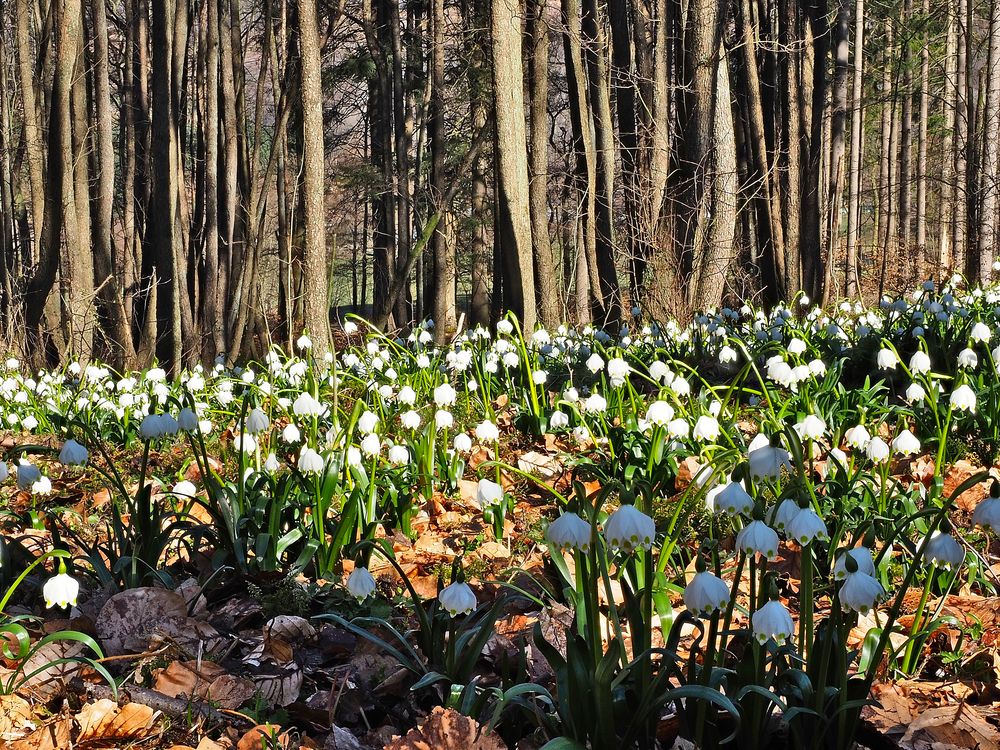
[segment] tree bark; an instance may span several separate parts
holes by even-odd
[[[855,0],[855,11],[851,121],[851,138],[846,266],[845,271],[847,297],[856,297],[859,293],[859,260],[858,255],[861,187],[863,154],[864,112],[862,108],[863,92],[865,12],[864,0]]]

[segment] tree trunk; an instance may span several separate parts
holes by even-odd
[[[1000,0],[992,0],[989,5],[989,41],[988,66],[985,75],[986,92],[982,132],[984,136],[983,161],[980,172],[982,184],[979,218],[977,280],[985,284],[991,276],[998,230],[998,212],[1000,200],[999,166],[1000,152],[1000,84]]]
[[[532,255],[532,241],[523,91],[523,75],[521,55],[521,10],[519,0],[491,0],[491,25],[493,66],[495,143],[497,168],[496,181],[496,242],[502,259],[504,302],[506,308],[518,315],[524,331],[532,331],[536,320]]]
[[[864,112],[862,108],[863,90],[865,9],[863,0],[855,0],[855,11],[853,69],[850,166],[846,269],[846,296],[855,298],[859,293],[859,260],[858,255],[861,183],[863,156],[862,150],[864,127]]]
[[[833,28],[834,78],[833,82],[826,212],[826,261],[829,268],[833,268],[839,247],[841,208],[843,185],[843,159],[845,151],[849,57],[849,31],[852,0],[839,0],[837,17]]]
[[[301,74],[301,91],[303,150],[303,220],[305,281],[304,298],[305,325],[317,353],[324,353],[330,348],[329,311],[327,292],[328,275],[325,224],[325,156],[323,126],[321,66],[320,46],[317,27],[318,20],[315,0],[299,0],[298,15]]]
[[[431,195],[434,202],[440,201],[447,188],[445,165],[446,140],[445,125],[445,21],[444,0],[431,0],[431,118],[429,124],[429,138],[431,153]],[[433,315],[436,323],[435,335],[438,342],[442,343],[454,333],[457,324],[456,315],[456,262],[453,227],[448,211],[435,230],[433,238],[435,292],[434,296]]]

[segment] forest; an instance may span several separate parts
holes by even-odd
[[[429,317],[439,338],[513,310],[529,331],[535,322],[619,324],[636,308],[662,318],[749,300],[766,306],[799,293],[819,303],[867,295],[871,301],[918,279],[954,271],[987,282],[994,263],[1000,193],[1000,3],[860,0],[608,0],[7,0],[0,5],[0,304],[7,347],[40,364],[95,358],[123,367],[260,357],[273,342],[287,346],[305,329],[322,350],[347,313],[356,312],[379,328],[401,329]]]

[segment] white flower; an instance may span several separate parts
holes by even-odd
[[[299,442],[301,438],[301,432],[295,424],[290,422],[282,429],[282,440],[286,443],[291,444]]]
[[[815,540],[825,541],[829,539],[826,525],[816,512],[811,508],[804,508],[792,518],[786,529],[788,536],[803,546]]]
[[[969,348],[964,348],[959,354],[957,360],[957,364],[959,368],[968,369],[975,369],[978,365],[978,356],[975,351]]]
[[[864,425],[859,424],[845,431],[845,440],[848,445],[853,448],[862,450],[866,448],[871,439],[871,435]]]
[[[942,568],[946,570],[956,569],[961,566],[965,559],[965,550],[957,540],[949,533],[942,533],[938,531],[934,531],[924,547],[924,557],[932,566]]]
[[[628,552],[634,551],[640,547],[647,549],[651,547],[656,534],[655,523],[651,518],[633,505],[622,505],[610,515],[605,523],[604,534],[610,548],[617,549],[623,549]]]
[[[477,485],[476,500],[480,507],[484,509],[491,506],[501,504],[504,498],[504,492],[502,486],[498,483],[484,478],[479,480]]]
[[[736,547],[747,554],[758,554],[770,560],[776,559],[779,541],[777,533],[760,520],[754,520],[739,532],[736,539]]]
[[[418,429],[421,423],[420,414],[413,410],[409,410],[400,415],[400,422],[403,427],[407,429],[414,430]]]
[[[921,444],[918,438],[908,429],[904,429],[892,442],[892,449],[897,453],[904,456],[917,454],[920,450]]]
[[[51,493],[52,487],[50,479],[45,475],[41,475],[38,480],[31,485],[31,493],[38,495],[47,495]]]
[[[266,414],[259,408],[255,408],[247,415],[244,430],[250,434],[256,434],[268,429],[270,422]]]
[[[473,611],[478,604],[474,591],[464,582],[453,582],[444,588],[438,595],[438,599],[442,607],[453,617],[460,614],[467,614]]]
[[[729,364],[737,361],[738,357],[738,353],[731,347],[726,345],[721,348],[718,357],[720,364]]]
[[[771,520],[773,525],[778,531],[787,532],[792,522],[795,518],[802,510],[797,501],[790,498],[786,498],[774,508]]]
[[[1000,533],[1000,497],[996,497],[990,496],[981,501],[976,507],[973,513],[972,520],[973,524],[979,526],[988,527],[996,533]]]
[[[859,571],[847,573],[840,591],[841,605],[845,611],[856,611],[865,616],[885,593],[885,591],[881,584],[872,575]]]
[[[713,613],[724,608],[729,601],[731,594],[729,588],[726,583],[709,571],[705,570],[697,573],[685,588],[683,595],[685,605],[689,611],[700,617],[708,617]]]
[[[416,400],[416,393],[413,388],[408,385],[401,388],[396,396],[397,401],[405,405],[411,406],[415,404]]]
[[[970,338],[973,342],[980,343],[989,342],[992,336],[992,332],[986,324],[982,322],[977,322],[972,328],[970,334]]]
[[[302,392],[293,403],[293,413],[299,417],[317,417],[322,415],[324,411],[323,405],[307,392]]]
[[[144,440],[149,440],[161,437],[165,434],[164,425],[161,415],[155,414],[148,414],[143,418],[139,428],[139,435]]]
[[[346,583],[346,587],[349,593],[353,596],[360,602],[375,592],[377,586],[374,578],[367,567],[356,567],[349,576]]]
[[[191,482],[187,480],[183,480],[178,482],[172,487],[171,492],[174,495],[183,498],[190,499],[197,495],[197,487]]]
[[[770,439],[763,433],[759,433],[748,447],[748,467],[750,475],[755,478],[776,478],[780,476],[782,468],[791,469],[792,465],[788,451],[781,447],[772,445]]]
[[[569,387],[564,391],[563,395],[563,399],[569,403],[576,403],[580,398],[578,390],[574,387]]]
[[[265,471],[273,474],[279,470],[280,464],[275,453],[270,453],[265,460],[264,467]]]
[[[613,358],[607,364],[607,370],[610,382],[613,387],[619,387],[624,384],[632,369],[625,360],[620,358]]]
[[[926,396],[926,393],[924,389],[920,384],[914,382],[910,384],[905,392],[905,396],[906,400],[912,403],[919,403],[923,402]]]
[[[199,429],[199,422],[197,414],[191,408],[185,407],[180,410],[177,420],[179,429],[185,432],[192,432]]]
[[[7,463],[3,461],[0,461],[0,482],[5,481],[9,475],[9,471]]]
[[[549,427],[554,430],[565,429],[569,424],[569,417],[565,412],[559,411],[554,411],[549,418]]]
[[[378,435],[374,433],[370,433],[361,440],[360,446],[361,450],[366,456],[371,457],[378,455],[380,453],[382,445],[381,441]]]
[[[869,441],[865,449],[867,457],[874,463],[881,463],[887,460],[891,453],[890,448],[881,437],[876,436]]]
[[[87,463],[89,456],[88,449],[73,439],[68,439],[59,453],[59,462],[67,466],[82,466]]]
[[[499,429],[494,423],[489,420],[485,420],[477,425],[474,431],[477,439],[481,442],[497,442],[499,439]]]
[[[466,433],[459,433],[454,436],[453,443],[454,449],[459,453],[468,453],[472,447],[472,438]]]
[[[695,424],[692,435],[695,439],[708,442],[713,442],[720,436],[720,428],[718,420],[714,417],[710,415],[703,415],[698,418]]]
[[[550,523],[546,531],[546,538],[556,549],[563,551],[578,550],[585,553],[589,552],[592,535],[592,529],[591,525],[575,513],[566,512]]]
[[[878,352],[877,359],[877,365],[879,369],[886,370],[895,370],[898,360],[897,354],[892,349],[883,348]]]
[[[438,409],[434,414],[434,426],[441,430],[450,430],[455,424],[455,417],[452,416],[451,412],[444,409]]]
[[[741,514],[749,514],[753,509],[753,500],[740,482],[731,481],[714,496],[714,508],[716,513],[733,516]]]
[[[671,379],[672,374],[669,368],[663,361],[656,360],[651,362],[648,368],[649,376],[655,381],[665,383]]]
[[[975,413],[976,409],[976,394],[969,385],[963,384],[954,390],[950,397],[950,404],[953,409]]]
[[[646,414],[646,420],[652,424],[658,426],[663,426],[669,423],[674,417],[674,410],[668,402],[658,400],[651,403],[647,409]]]
[[[832,572],[836,580],[842,580],[848,575],[847,566],[847,558],[848,556],[853,560],[857,567],[857,572],[863,573],[874,577],[876,571],[871,552],[867,547],[861,546],[846,550],[842,549],[838,551]]]
[[[304,334],[298,338],[296,344],[299,349],[304,351],[312,348],[312,342],[310,338],[305,334]]]
[[[443,383],[435,388],[433,394],[433,398],[436,405],[440,407],[450,406],[455,404],[457,397],[457,391],[448,383]]]
[[[826,423],[819,417],[813,414],[809,414],[801,421],[795,425],[795,429],[800,438],[814,440],[818,440],[822,438],[826,429]]]
[[[917,350],[912,356],[909,363],[909,368],[913,374],[922,374],[930,372],[931,368],[931,362],[927,353],[921,350]]]
[[[588,397],[584,403],[584,410],[588,413],[601,413],[605,411],[607,407],[607,402],[605,398],[599,394],[595,393]]]
[[[321,455],[307,446],[303,446],[299,454],[297,465],[300,471],[307,473],[320,473],[324,467],[324,461]]]
[[[26,491],[31,489],[32,485],[38,481],[41,477],[41,472],[37,467],[25,461],[18,464],[16,470],[16,482],[20,490]]]
[[[600,372],[604,366],[604,360],[597,353],[593,353],[587,360],[585,364],[588,370],[593,374]]]
[[[532,372],[532,380],[533,384],[538,385],[544,385],[546,381],[548,376],[548,372],[544,370],[536,370]]]
[[[806,350],[806,344],[802,339],[795,337],[790,340],[787,349],[788,353],[797,356],[803,354]]]
[[[504,335],[510,335],[513,331],[513,324],[508,320],[504,319],[499,321],[496,326],[497,333]]]
[[[63,607],[76,606],[79,592],[79,582],[64,572],[60,572],[48,580],[43,587],[43,596],[47,609],[56,606]]]
[[[754,634],[759,643],[764,644],[771,638],[779,645],[783,645],[787,639],[791,637],[794,626],[789,612],[780,601],[771,600],[752,615],[752,626]]]
[[[241,450],[246,453],[252,453],[257,449],[258,445],[256,439],[250,434],[235,434],[233,442],[234,446],[237,450]]]
[[[667,426],[667,432],[672,438],[679,439],[687,437],[690,433],[690,426],[684,418],[678,417],[669,422]]]
[[[357,426],[362,433],[367,434],[375,432],[379,419],[377,415],[370,411],[365,410],[358,419]]]
[[[410,462],[410,453],[408,448],[404,445],[394,445],[390,447],[387,456],[389,461],[395,465],[402,465]]]

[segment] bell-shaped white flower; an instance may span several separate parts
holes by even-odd
[[[607,408],[607,402],[604,397],[597,393],[592,393],[584,402],[584,412],[592,414],[599,414],[604,412]]]
[[[665,426],[673,419],[675,413],[673,407],[666,401],[658,400],[651,403],[646,411],[646,420],[651,424],[657,426]]]
[[[881,437],[876,436],[869,441],[865,449],[866,455],[872,462],[877,464],[886,461],[889,457],[891,453],[890,448]]]
[[[199,420],[195,411],[188,407],[180,409],[177,420],[179,429],[185,432],[196,432],[199,428]]]
[[[965,550],[957,540],[949,533],[945,533],[935,530],[925,545],[923,552],[924,557],[930,565],[947,570],[958,569],[965,561]]]
[[[975,351],[970,348],[966,348],[959,352],[957,359],[957,364],[960,369],[975,369],[978,365],[978,356]]]
[[[820,440],[826,432],[826,422],[819,417],[813,414],[809,414],[802,420],[795,425],[795,430],[801,439]]]
[[[419,428],[421,421],[419,413],[413,410],[409,410],[400,415],[400,424],[406,429],[415,430]]]
[[[550,429],[557,430],[565,429],[569,424],[569,417],[564,411],[554,411],[550,416],[548,424]]]
[[[468,453],[472,448],[472,438],[466,433],[459,433],[454,436],[453,443],[454,449],[459,453]]]
[[[683,595],[684,603],[688,610],[699,617],[706,618],[710,616],[715,612],[723,609],[729,602],[731,595],[730,589],[726,583],[712,573],[705,569],[696,573],[692,580],[685,588]]]
[[[794,516],[786,528],[787,535],[803,546],[815,540],[826,541],[829,537],[825,523],[812,508],[802,508],[799,513]]]
[[[491,506],[501,504],[504,498],[504,490],[500,484],[489,479],[483,478],[478,481],[476,495],[476,501],[479,506],[484,509]]]
[[[906,388],[905,395],[906,400],[914,404],[921,403],[925,400],[926,396],[925,390],[919,383],[913,382]]]
[[[293,403],[293,413],[299,417],[317,417],[322,416],[324,409],[321,403],[317,400],[308,392],[301,392]]]
[[[574,512],[565,512],[552,522],[546,529],[546,538],[555,548],[561,551],[571,551],[578,550],[585,553],[590,551],[592,536],[592,528],[590,524]]]
[[[695,424],[692,435],[696,440],[709,442],[713,442],[720,436],[720,426],[718,420],[714,417],[710,415],[703,415],[698,418]]]
[[[367,434],[375,432],[379,421],[379,417],[371,411],[367,410],[361,414],[357,422],[357,426],[360,432],[364,434]]]
[[[454,425],[454,418],[451,412],[444,409],[437,409],[434,416],[436,429],[440,430],[447,429],[451,429]]]
[[[895,351],[887,348],[883,348],[878,352],[877,359],[877,365],[880,370],[894,370],[898,362],[898,357]]]
[[[655,523],[651,518],[633,505],[622,505],[609,516],[604,526],[604,533],[609,547],[613,549],[620,549],[631,552],[641,547],[647,549],[651,547],[656,534]]]
[[[966,384],[962,384],[953,391],[950,396],[950,404],[953,409],[960,411],[968,411],[975,414],[977,404],[976,395],[970,386]]]
[[[26,491],[30,490],[33,484],[39,480],[42,475],[40,470],[32,464],[23,460],[16,466],[16,482],[19,489]]]
[[[83,466],[88,462],[89,456],[87,448],[73,439],[69,439],[65,443],[59,453],[59,460],[63,465],[70,466]]]
[[[267,457],[264,463],[264,470],[272,474],[276,473],[280,467],[280,463],[275,453],[270,453]]]
[[[714,509],[716,513],[732,516],[739,515],[748,515],[752,512],[754,504],[753,499],[745,489],[741,482],[731,481],[714,495]]]
[[[585,365],[592,374],[596,374],[602,370],[604,366],[604,360],[599,354],[594,353],[586,360]]]
[[[59,573],[48,580],[43,587],[43,596],[47,609],[56,606],[61,607],[76,606],[79,592],[79,582],[65,572],[65,566],[61,564]]]
[[[777,444],[778,439],[769,439],[762,431],[753,439],[748,447],[748,469],[751,477],[773,479],[780,476],[782,469],[791,469],[792,465],[788,451]]]
[[[443,608],[453,617],[462,614],[467,614],[473,611],[478,603],[475,595],[470,586],[463,581],[459,581],[450,584],[441,590],[438,596],[438,600]]]
[[[489,420],[485,420],[477,425],[474,431],[476,437],[481,443],[492,442],[497,442],[499,439],[499,430],[495,423]]]
[[[760,520],[754,520],[737,534],[736,543],[737,548],[748,555],[759,555],[769,560],[776,559],[779,542],[777,533]]]
[[[319,473],[323,471],[325,463],[321,455],[311,448],[304,445],[299,454],[297,465],[300,471],[307,473]]]
[[[921,448],[921,444],[918,438],[908,429],[905,429],[892,440],[892,449],[897,453],[903,456],[913,455],[919,452]]]
[[[360,447],[361,450],[366,456],[371,457],[377,456],[381,451],[382,445],[382,441],[376,433],[370,433],[361,440]]]
[[[980,321],[973,326],[970,332],[970,340],[977,343],[982,343],[989,342],[992,336],[992,332],[988,325]]]
[[[785,498],[774,508],[772,516],[770,520],[775,529],[782,532],[787,532],[793,520],[802,510],[797,501],[791,498]]]
[[[845,440],[847,445],[855,449],[864,450],[868,445],[872,438],[872,436],[864,425],[859,424],[845,431]]]
[[[398,466],[406,464],[410,462],[410,453],[409,448],[405,445],[398,444],[390,447],[387,456],[390,463]]]
[[[455,404],[457,397],[457,391],[448,383],[444,383],[434,388],[433,397],[435,404],[439,407],[451,406]]]
[[[778,645],[782,645],[791,637],[794,627],[791,616],[783,604],[775,598],[765,604],[752,615],[752,629],[755,637],[762,645],[773,639]]]
[[[244,431],[250,434],[257,434],[268,429],[270,421],[266,413],[258,407],[251,410],[246,417]]]
[[[917,350],[911,357],[909,364],[909,368],[912,374],[925,374],[931,371],[931,362],[928,354],[922,350]]]
[[[348,592],[360,602],[375,592],[377,585],[375,579],[366,567],[360,566],[354,568],[347,580],[346,585]]]
[[[872,575],[859,571],[847,573],[840,591],[840,599],[842,607],[845,611],[853,611],[866,615],[874,607],[881,597],[885,595],[885,589]]]
[[[187,480],[183,480],[178,482],[172,487],[171,492],[174,496],[187,500],[197,496],[197,486],[192,482]]]
[[[973,513],[972,520],[973,524],[989,528],[996,533],[1000,532],[1000,482],[994,480],[991,484],[990,492],[989,496],[980,502],[976,507]]]

